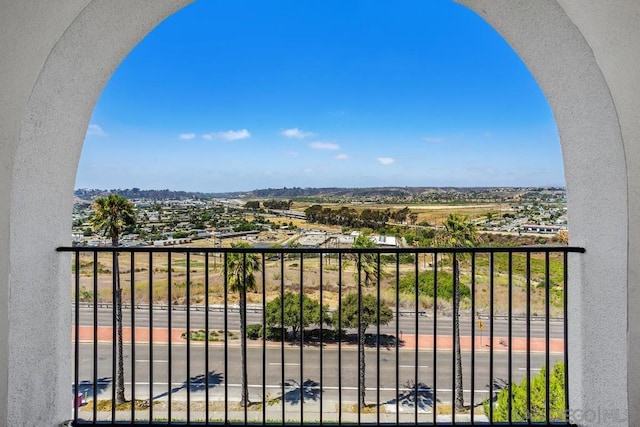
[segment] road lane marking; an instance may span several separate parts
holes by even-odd
[[[287,366],[287,365],[292,366],[300,366],[300,363],[292,362],[285,362],[284,365]],[[283,364],[280,362],[270,362],[269,365],[277,366],[281,366]]]
[[[162,386],[168,387],[168,383],[164,382],[153,382],[154,390],[162,390]],[[282,384],[269,384],[264,387],[266,388],[275,389],[282,389]],[[358,390],[358,386],[343,386],[341,390],[348,390],[353,391]],[[396,391],[396,387],[380,387],[379,391]],[[178,386],[186,386],[186,382],[176,382],[171,383],[171,387]],[[338,390],[338,386],[324,386],[322,390]],[[262,388],[263,384],[248,384],[247,386],[251,388]],[[441,388],[436,390],[438,393],[442,392],[444,393],[451,392],[454,390]],[[150,385],[150,382],[135,382],[136,386],[141,385]],[[475,390],[474,393],[489,393],[489,390]],[[222,382],[221,384],[211,385],[210,388],[214,389],[218,387],[223,387]],[[410,390],[403,386],[397,388],[400,392]],[[228,387],[241,387],[241,384],[228,384]],[[366,391],[374,391],[378,388],[372,387],[366,387]],[[111,382],[99,382],[96,384],[103,385],[111,385]],[[204,382],[196,382],[192,381],[191,384],[204,385]],[[132,382],[125,382],[125,386],[131,386]],[[471,393],[471,390],[462,390],[466,393]],[[285,386],[285,388],[293,388],[290,386]]]

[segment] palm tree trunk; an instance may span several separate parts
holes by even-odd
[[[123,348],[123,337],[122,294],[122,290],[120,284],[118,254],[116,254],[114,268],[114,272],[116,279],[116,291],[115,295],[116,315],[116,331],[117,353],[117,364],[116,387],[116,404],[118,404],[126,402],[124,387],[124,371]]]
[[[359,408],[363,408],[366,406],[365,401],[365,372],[366,368],[365,357],[365,336],[367,327],[363,323],[361,318],[359,333],[359,367]]]
[[[463,384],[462,367],[461,345],[460,332],[459,312],[460,304],[460,291],[459,287],[460,281],[460,263],[458,259],[456,259],[454,265],[454,308],[454,334],[455,356],[456,369],[455,376],[455,410],[464,410]]]
[[[241,395],[240,406],[247,406],[249,402],[248,395],[247,375],[246,354],[247,341],[246,334],[246,317],[245,313],[246,301],[246,291],[240,291],[239,306],[240,313],[241,357],[241,367],[242,371],[241,380]]]

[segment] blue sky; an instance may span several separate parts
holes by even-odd
[[[448,0],[411,0],[235,1],[199,0],[165,20],[126,57],[106,86],[96,106],[85,140],[76,182],[76,188],[157,188],[211,192],[289,187],[448,186],[532,186],[565,185],[558,134],[550,108],[536,82],[512,49],[489,25],[471,11]]]

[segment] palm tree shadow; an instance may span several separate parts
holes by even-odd
[[[153,400],[165,397],[169,395],[169,393],[175,393],[188,388],[192,392],[203,391],[209,388],[213,388],[222,383],[223,379],[223,374],[214,371],[210,371],[208,375],[202,374],[191,377],[189,381],[186,381],[170,390],[158,395],[154,396]]]
[[[414,381],[409,381],[405,386],[405,390],[399,394],[398,399],[392,399],[386,402],[387,410],[403,412],[414,412],[417,405],[417,411],[423,413],[427,413],[432,411],[433,403],[434,401],[432,388],[423,383],[414,384]]]
[[[498,393],[502,390],[508,388],[509,384],[507,381],[502,378],[496,377],[498,378],[494,378],[492,390],[493,388],[493,395],[491,398],[491,402],[497,402],[498,398]],[[490,387],[488,383],[486,386],[488,391],[489,389],[490,391]],[[480,402],[480,405],[482,405],[482,402]]]
[[[320,388],[320,384],[314,380],[308,379],[303,382],[301,387],[299,382],[295,380],[287,380],[284,384],[286,391],[284,395],[284,402],[288,403],[292,405],[296,405],[307,400],[317,401],[319,398],[322,391]],[[280,397],[273,400],[279,400],[282,398]]]
[[[94,385],[92,381],[88,380],[83,380],[78,384],[76,388],[76,392],[82,394],[86,400],[93,399],[94,395]],[[95,388],[96,396],[100,394],[109,387],[112,382],[112,377],[103,377],[97,379]]]

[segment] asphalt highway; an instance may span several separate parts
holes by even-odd
[[[126,344],[124,357],[126,392],[129,397],[133,391],[137,399],[167,400],[170,395],[174,401],[205,400],[207,388],[205,380],[207,371],[209,400],[239,401],[241,378],[241,348],[237,344],[226,347],[218,343],[209,345],[208,367],[204,343],[194,343],[188,347],[184,345],[148,344],[137,344],[133,355],[131,345]],[[287,402],[295,405],[300,398],[300,384],[303,384],[303,395],[308,401],[345,402],[356,402],[358,388],[358,352],[356,347],[343,347],[340,352],[337,347],[298,346],[286,343],[283,347],[252,345],[247,348],[247,359],[249,394],[252,401],[272,400],[284,395]],[[413,349],[381,349],[367,348],[366,353],[366,393],[368,402],[378,402],[377,391],[379,385],[381,403],[394,401],[397,393],[402,396],[413,383],[422,384],[421,393],[431,394],[434,389],[437,402],[452,402],[452,384],[453,354],[450,350],[420,351]],[[503,384],[509,381],[509,371],[513,382],[520,381],[527,374],[527,355],[520,352],[494,352],[492,373],[489,351],[476,351],[473,376],[474,400],[477,404],[489,395],[489,383]],[[91,343],[81,343],[79,357],[79,390],[90,399],[93,394],[93,378],[97,379],[96,386],[98,399],[111,399],[113,373],[113,345],[101,342],[97,346],[97,370],[94,375],[94,349]],[[470,403],[472,385],[471,352],[463,351],[463,369],[465,400]],[[530,353],[531,376],[536,375],[545,363],[545,353]],[[562,354],[549,354],[551,364],[562,358]],[[434,379],[434,356],[437,369]]]
[[[124,308],[123,313],[123,326],[131,326],[133,316],[136,327],[147,327],[152,323],[154,328],[168,328],[170,318],[172,328],[186,328],[188,318],[192,330],[205,329],[205,311],[192,311],[159,309],[149,310],[145,308]],[[406,334],[433,334],[434,317],[430,314],[417,316],[417,333],[416,332],[416,316],[405,315],[393,318],[389,324],[380,327],[380,333],[396,335],[396,318],[398,322],[398,335]],[[466,317],[460,317],[460,335],[471,335],[471,327],[475,327],[475,335],[489,337],[491,322],[487,319],[480,320],[484,328],[480,329],[479,320]],[[437,334],[452,336],[453,332],[453,318],[437,315]],[[98,307],[97,326],[111,326],[113,318],[113,308]],[[224,329],[225,316],[223,311],[209,311],[209,329]],[[509,337],[509,322],[504,319],[494,319],[493,324],[493,333],[495,337]],[[546,334],[546,322],[539,320],[531,320],[530,325],[530,336],[536,338],[544,338]],[[80,325],[91,326],[95,324],[93,307],[84,307],[80,308]],[[228,310],[226,318],[228,329],[237,332],[240,328],[240,318],[237,310]],[[564,338],[564,323],[557,321],[549,321],[549,338]],[[512,320],[512,337],[527,337],[526,320]],[[262,324],[262,310],[247,310],[247,324]],[[368,331],[373,333],[377,331],[376,326],[371,326]]]

